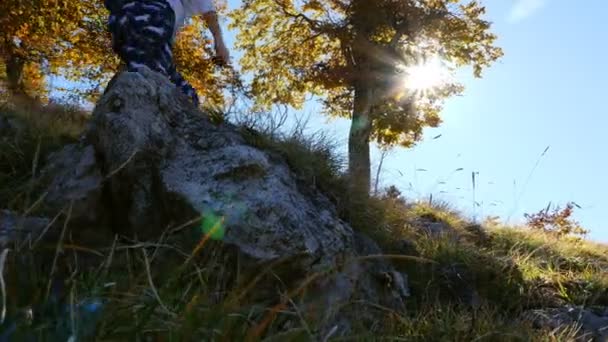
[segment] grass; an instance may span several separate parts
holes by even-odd
[[[395,328],[397,333],[395,337],[408,341],[565,341],[572,340],[573,334],[568,330],[556,332],[542,331],[537,331],[523,321],[513,319],[489,307],[483,307],[476,311],[472,311],[465,308],[451,305],[439,304],[425,308],[411,318],[400,322]]]
[[[318,189],[337,205],[340,206],[346,203],[342,195],[346,190],[346,178],[343,173],[345,162],[343,158],[334,152],[338,144],[322,132],[315,132],[308,135],[304,133],[304,124],[298,124],[286,133],[281,131],[281,126],[265,126],[257,121],[240,123],[240,131],[247,142],[251,145],[267,151],[285,160],[301,185]]]
[[[0,137],[0,201],[5,209],[20,209],[29,201],[34,185],[32,181],[37,177],[49,154],[66,144],[77,140],[79,135],[83,131],[86,120],[86,115],[76,107],[68,105],[53,105],[23,104],[16,106],[4,101],[0,106],[0,119],[19,127],[17,135],[10,132],[0,132],[4,135]]]
[[[378,313],[380,325],[371,330],[367,326],[355,327],[348,337],[333,336],[326,340],[403,341],[572,341],[577,327],[568,327],[555,331],[533,329],[521,315],[528,309],[565,305],[608,306],[608,247],[583,240],[563,238],[522,227],[479,227],[445,203],[414,203],[392,192],[382,193],[354,209],[345,194],[344,161],[334,153],[335,144],[323,134],[304,135],[301,128],[285,134],[244,125],[242,131],[249,144],[268,150],[277,158],[284,158],[298,179],[302,192],[317,187],[336,204],[342,218],[377,241],[386,254],[408,255],[413,257],[394,260],[394,266],[407,274],[412,293],[406,313],[383,311]],[[8,333],[13,340],[67,340],[72,334],[83,340],[149,340],[178,341],[199,340],[306,341],[328,337],[321,334],[322,321],[297,309],[298,291],[305,279],[291,285],[272,278],[272,264],[259,268],[269,270],[267,274],[243,274],[234,256],[215,241],[207,241],[200,231],[192,231],[182,237],[164,236],[153,242],[137,242],[124,239],[108,239],[93,246],[74,239],[72,232],[78,230],[64,213],[59,220],[59,240],[42,242],[33,248],[26,244],[9,252],[4,269],[7,304],[7,320],[0,327],[0,339]],[[65,107],[20,109],[0,107],[2,113],[20,122],[25,128],[17,135],[0,138],[0,203],[10,209],[23,212],[36,196],[35,178],[49,153],[78,137],[85,124],[79,111]],[[430,222],[447,227],[445,234],[431,235],[423,227]],[[275,301],[259,301],[269,293],[276,295]]]

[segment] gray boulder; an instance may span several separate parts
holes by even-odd
[[[534,310],[529,311],[524,314],[525,319],[532,322],[537,328],[553,330],[564,328],[571,326],[578,328],[577,341],[592,341],[603,342],[608,341],[608,312],[608,308],[604,308],[600,310],[594,310],[576,307],[565,307],[561,308],[553,308]]]
[[[91,145],[69,145],[61,150],[50,155],[49,160],[43,172],[43,177],[47,178],[48,185],[45,201],[48,211],[55,212],[67,209],[67,206],[72,205],[72,219],[76,220],[81,224],[93,224],[99,222],[104,211],[102,199],[102,184],[103,178],[95,157],[95,151]]]
[[[199,215],[221,217],[225,230],[224,242],[238,247],[240,251],[257,260],[268,260],[296,256],[302,267],[321,267],[333,264],[335,259],[354,246],[352,229],[337,218],[335,211],[329,201],[317,192],[313,197],[302,195],[288,166],[280,160],[273,160],[267,153],[247,145],[235,129],[228,126],[215,126],[186,100],[162,75],[147,71],[142,73],[124,73],[98,103],[93,114],[93,121],[87,135],[95,150],[102,173],[107,177],[108,198],[113,212],[125,219],[124,225],[140,237],[154,237],[160,234],[155,228],[162,229],[176,220],[186,221]]]
[[[143,239],[157,239],[170,227],[188,227],[187,222],[212,226],[215,237],[232,250],[236,250],[244,267],[255,274],[261,265],[289,259],[289,267],[282,275],[285,281],[320,272],[327,274],[311,284],[307,302],[301,307],[323,307],[322,317],[325,328],[335,333],[347,331],[349,326],[359,315],[331,309],[349,307],[342,304],[360,301],[367,303],[363,311],[370,312],[369,302],[402,311],[408,293],[406,276],[398,272],[386,261],[379,258],[360,260],[362,256],[382,253],[374,242],[357,235],[349,225],[339,219],[335,208],[327,198],[314,189],[303,189],[283,159],[246,144],[236,128],[228,124],[214,125],[161,75],[145,69],[137,73],[125,72],[118,76],[96,105],[90,125],[81,144],[69,146],[51,158],[46,175],[52,179],[48,200],[56,208],[74,203],[73,219],[109,223],[119,233]]]
[[[410,226],[419,232],[434,238],[437,237],[447,236],[456,239],[457,235],[456,230],[448,224],[448,223],[432,214],[424,214],[420,216],[415,218],[409,222]]]

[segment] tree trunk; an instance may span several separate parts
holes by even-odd
[[[353,84],[354,88],[353,111],[349,140],[349,184],[351,200],[355,200],[357,203],[365,205],[370,192],[371,182],[370,148],[369,144],[372,127],[371,111],[374,99],[372,90],[375,83],[375,78],[372,73],[374,61],[374,44],[370,43],[370,39],[375,29],[370,19],[376,6],[374,1],[362,0],[353,1],[353,13],[351,22],[354,27],[355,34],[351,43],[354,77]]]
[[[22,58],[12,55],[5,59],[7,82],[9,93],[13,96],[20,97],[26,95],[25,88],[23,81],[23,73],[25,65],[25,62]]]
[[[370,149],[369,144],[371,129],[371,123],[370,112],[372,91],[365,85],[358,85],[355,88],[353,113],[349,138],[349,182],[351,192],[355,195],[365,197],[369,196],[370,185],[371,181]]]

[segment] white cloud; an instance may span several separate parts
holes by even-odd
[[[541,9],[547,4],[547,0],[516,0],[516,2],[511,9],[508,19],[511,22],[518,22],[523,20],[529,17],[534,14]]]

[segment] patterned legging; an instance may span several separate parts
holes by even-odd
[[[173,35],[175,15],[169,4],[164,0],[135,0],[128,1],[110,14],[108,26],[112,36],[113,49],[126,64],[128,71],[136,71],[144,65],[155,71],[165,74],[181,91],[191,98],[195,105],[198,106],[199,100],[195,90],[176,70],[172,55]]]

